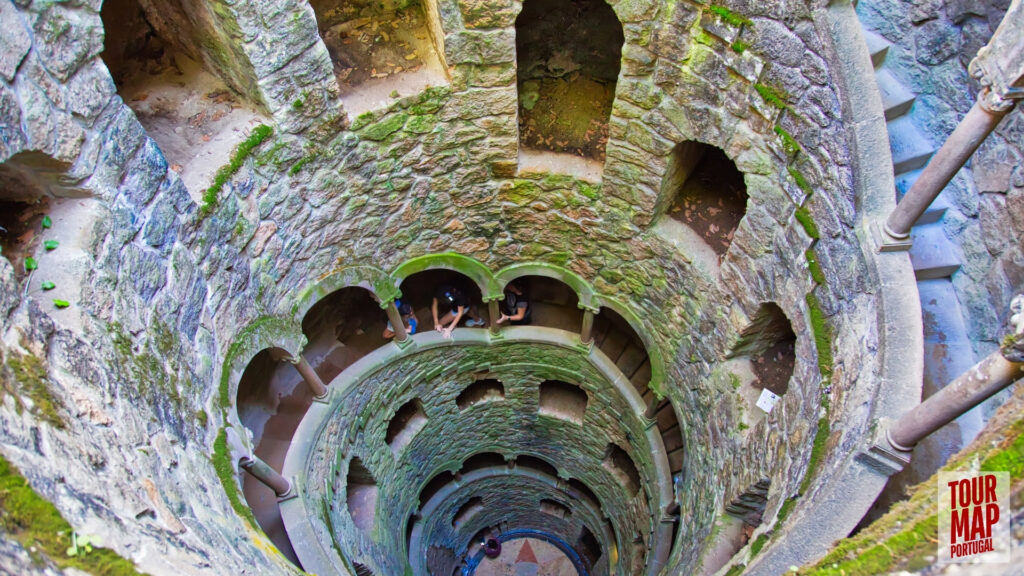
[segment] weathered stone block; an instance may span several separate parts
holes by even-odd
[[[454,65],[462,64],[493,65],[504,63],[510,63],[515,61],[515,35],[514,30],[497,30],[493,31],[465,31],[447,35],[445,49],[448,56],[448,63]]]
[[[15,6],[8,0],[3,0],[0,4],[0,74],[6,81],[11,82],[18,68],[31,46],[31,39],[29,31]]]
[[[470,29],[477,28],[502,28],[512,26],[518,13],[518,6],[510,0],[459,0],[458,4],[462,14],[465,27]]]

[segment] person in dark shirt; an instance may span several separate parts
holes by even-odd
[[[443,338],[450,338],[453,331],[467,311],[467,299],[459,287],[446,283],[439,288],[433,299],[431,308],[435,329],[443,334]]]
[[[501,316],[497,321],[498,324],[508,322],[512,325],[527,325],[531,323],[531,311],[528,297],[522,287],[521,283],[517,280],[513,280],[506,285],[504,292],[504,299],[501,303]]]

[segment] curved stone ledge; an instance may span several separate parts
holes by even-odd
[[[281,513],[290,535],[293,531],[303,539],[316,538],[321,542],[315,545],[297,544],[296,548],[306,569],[323,574],[337,573],[338,556],[324,540],[324,528],[313,525],[320,514],[309,515],[310,493],[308,488],[311,459],[325,449],[320,445],[330,422],[344,409],[354,418],[353,407],[344,402],[347,395],[378,370],[395,362],[427,351],[462,346],[533,344],[549,345],[577,354],[601,374],[642,425],[642,436],[653,467],[649,477],[641,463],[636,464],[647,488],[643,491],[652,501],[648,523],[652,540],[649,547],[656,551],[650,558],[665,557],[671,548],[672,522],[662,517],[674,502],[667,457],[663,441],[654,424],[643,416],[646,406],[635,388],[618,370],[613,362],[598,349],[581,345],[578,334],[551,328],[528,326],[505,327],[497,336],[486,330],[461,328],[454,331],[449,341],[434,331],[412,335],[410,345],[389,344],[367,355],[337,376],[330,384],[328,397],[321,403],[315,401],[297,429],[285,461],[283,475],[294,479],[301,504],[291,500],[281,503]],[[462,463],[462,458],[445,462],[431,462],[431,473],[422,475],[424,484],[438,472],[457,470]],[[342,443],[333,445],[341,453],[350,449],[349,441],[339,438]],[[477,451],[503,451],[498,447],[477,445]],[[392,396],[407,385],[403,382],[394,382]],[[439,374],[445,373],[444,367],[434,370]],[[558,367],[549,367],[557,375]]]

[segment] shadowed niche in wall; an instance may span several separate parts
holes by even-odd
[[[520,455],[515,460],[516,467],[536,471],[554,477],[558,477],[558,471],[555,466],[543,459],[528,455]]]
[[[595,566],[602,555],[602,549],[599,541],[587,527],[582,526],[575,548],[582,558],[591,566]]]
[[[437,38],[440,28],[436,2],[411,2],[407,0],[311,0],[320,33],[332,61],[336,79],[347,109],[354,115],[388,104],[392,90],[405,97],[431,86],[446,83],[445,67],[439,55],[443,51]]]
[[[482,497],[473,497],[468,500],[458,509],[453,518],[452,523],[452,527],[457,529],[476,514],[484,509]]]
[[[417,399],[413,399],[403,405],[398,410],[390,421],[387,429],[385,441],[397,457],[413,438],[426,424],[428,420],[421,402]]]
[[[540,387],[539,413],[545,415],[565,420],[579,424],[583,423],[588,400],[587,394],[579,386],[560,381],[550,380],[542,383]]]
[[[525,148],[569,153],[603,161],[608,137],[608,124],[615,93],[624,38],[622,27],[611,7],[603,0],[526,0],[516,22],[517,83],[519,95],[520,141]]]
[[[361,530],[370,530],[374,523],[376,503],[378,490],[376,481],[371,473],[363,464],[360,458],[356,457],[350,461],[347,477],[346,494],[347,507],[354,524]]]
[[[465,410],[470,407],[479,404],[487,402],[503,400],[505,396],[503,383],[495,379],[482,379],[476,381],[463,390],[459,395],[456,400],[457,405],[460,410]]]
[[[736,230],[745,213],[748,198],[743,175],[721,149],[693,141],[684,141],[674,147],[669,157],[668,166],[662,182],[657,213],[664,213],[688,227],[720,257],[725,254],[731,244]]]
[[[728,358],[748,357],[756,380],[751,384],[756,388],[769,390],[779,396],[785,394],[794,369],[796,337],[789,320],[777,303],[762,303],[750,323],[741,333],[740,337],[729,353]]]
[[[461,475],[478,470],[490,467],[502,467],[506,466],[506,460],[501,454],[490,452],[476,454],[465,460],[460,471]]]
[[[450,471],[443,471],[434,476],[423,488],[420,493],[419,500],[420,507],[426,505],[429,500],[447,485],[456,478]]]
[[[564,519],[571,516],[571,510],[564,503],[549,499],[541,499],[539,506],[540,511],[556,517],[560,519]]]
[[[618,482],[627,492],[631,497],[636,495],[639,491],[641,484],[640,476],[632,459],[625,450],[614,444],[609,444],[606,450],[602,465]]]

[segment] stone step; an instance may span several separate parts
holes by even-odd
[[[917,280],[925,280],[949,277],[959,269],[961,263],[956,245],[949,239],[944,230],[941,221],[923,226],[916,226],[911,230],[912,245],[910,252],[911,261]]]
[[[899,175],[923,167],[934,153],[935,148],[925,135],[914,125],[909,116],[905,115],[887,122],[893,164],[894,174]]]
[[[861,28],[863,33],[871,56],[871,60],[875,68],[879,68],[885,60],[888,50],[892,44],[882,36],[869,30]]]
[[[917,221],[914,225],[922,225],[929,224],[940,221],[951,205],[946,198],[946,194],[943,192],[936,198],[925,212]],[[921,174],[922,169],[917,169],[912,171],[903,173],[896,177],[895,182],[898,200],[902,198]]]
[[[881,93],[886,121],[892,120],[907,113],[915,101],[915,95],[904,86],[889,70],[883,68],[877,70],[875,74],[877,84]]]

